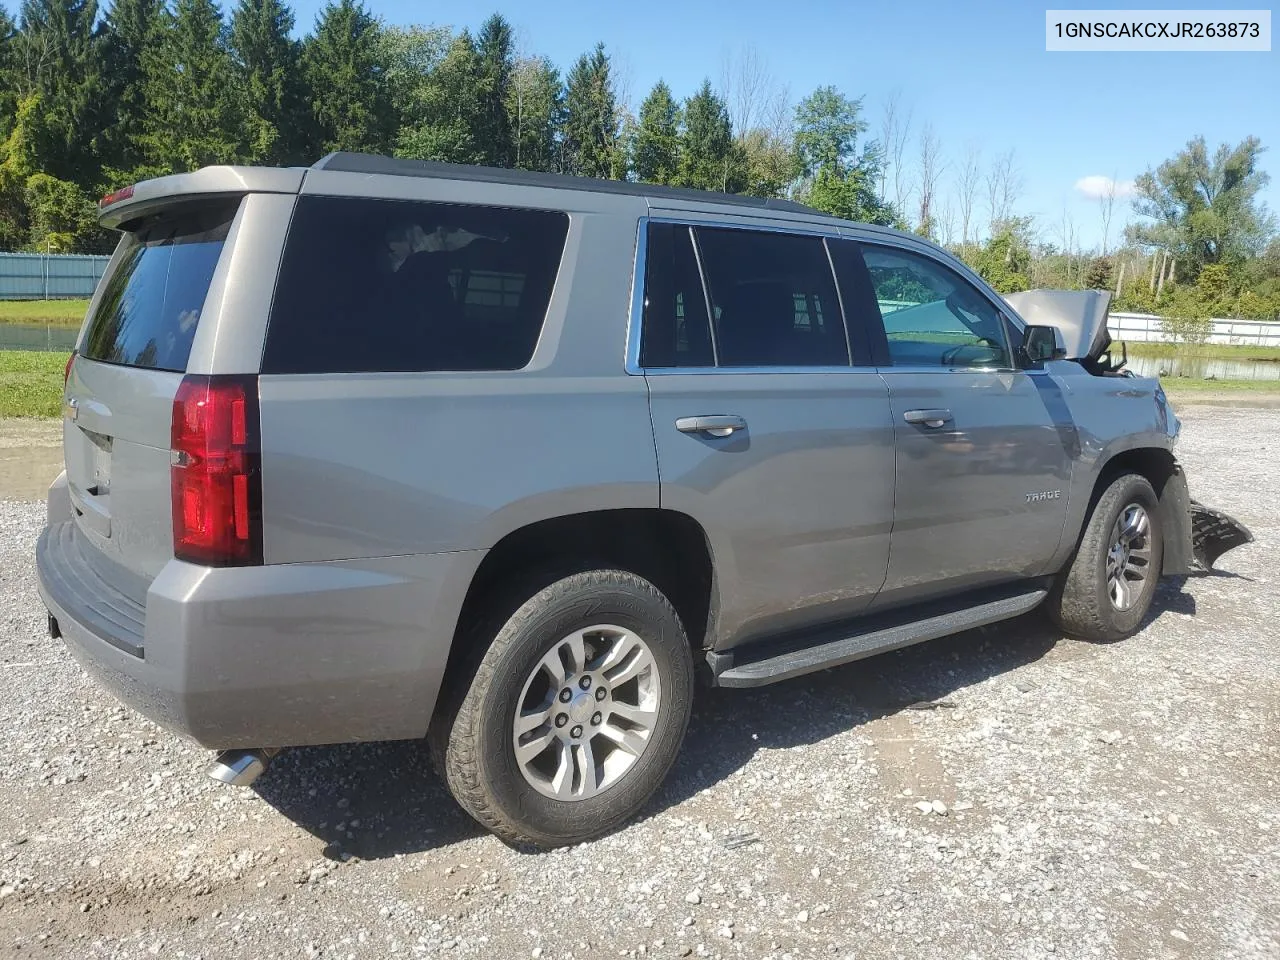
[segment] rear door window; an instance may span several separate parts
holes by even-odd
[[[115,364],[169,371],[185,371],[203,306],[237,206],[225,204],[159,216],[126,235],[111,272],[103,279],[100,301],[87,327],[79,352],[86,358]]]
[[[544,322],[565,243],[569,219],[564,212],[357,198],[301,197],[298,202],[282,262],[264,350],[262,373],[295,373],[502,370],[520,369],[530,361]]]
[[[698,227],[694,230],[711,307],[718,364],[723,367],[796,366],[849,366],[851,360],[831,266],[821,237],[735,229]]]

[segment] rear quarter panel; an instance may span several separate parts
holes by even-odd
[[[511,193],[511,205],[569,208],[570,224],[563,261],[541,336],[529,366],[519,371],[487,373],[398,373],[265,375],[260,378],[263,455],[264,552],[268,564],[484,549],[520,526],[559,515],[602,509],[659,506],[657,465],[644,379],[623,373],[637,219],[644,207],[639,198],[583,198],[615,209],[573,209],[562,194],[542,197]],[[439,181],[409,184],[424,199],[468,200],[475,183],[441,197]],[[476,202],[494,203],[506,197],[477,192]]]

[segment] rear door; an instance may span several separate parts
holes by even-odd
[[[837,261],[850,274],[866,269],[860,313],[889,392],[897,448],[896,501],[888,576],[876,606],[907,602],[1042,574],[1058,544],[1065,517],[1075,434],[1058,386],[1046,373],[1015,368],[1004,318],[991,298],[950,266],[923,252],[895,246],[847,241]]]
[[[637,360],[647,379],[660,474],[662,507],[692,515],[708,533],[717,571],[718,647],[723,648],[771,633],[850,616],[866,608],[881,586],[887,565],[893,498],[893,433],[885,384],[870,366],[854,366],[824,237],[758,230],[653,222],[647,225],[642,326]]]
[[[170,428],[174,398],[183,377],[204,306],[240,200],[185,206],[150,216],[125,233],[98,290],[81,336],[64,397],[64,449],[68,486],[77,528],[88,547],[84,554],[104,580],[141,603],[149,583],[173,554],[170,506]]]

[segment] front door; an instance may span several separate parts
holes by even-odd
[[[1040,575],[1057,548],[1065,519],[1075,437],[1057,382],[1041,371],[1016,370],[1002,313],[988,295],[949,266],[921,252],[863,242],[861,247],[881,322],[871,331],[882,349],[880,372],[888,386],[897,448],[895,510],[888,575],[877,604],[886,606]]]
[[[894,474],[893,432],[887,386],[871,366],[854,367],[823,237],[657,223],[649,225],[641,363],[647,377],[661,482],[661,505],[696,518],[708,535],[716,567],[717,646],[722,649],[772,633],[853,615],[867,608],[883,583],[888,561]]]

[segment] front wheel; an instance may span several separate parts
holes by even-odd
[[[660,591],[645,579],[620,570],[595,570],[562,578],[524,601],[493,638],[452,719],[444,718],[432,744],[454,798],[476,819],[507,842],[549,847],[579,842],[608,831],[633,815],[662,783],[675,758],[688,723],[693,683],[692,657],[680,618]]]
[[[1163,536],[1159,521],[1158,502],[1150,483],[1138,474],[1126,473],[1113,479],[1094,506],[1070,566],[1060,575],[1047,603],[1050,615],[1068,635],[1081,639],[1103,642],[1119,640],[1136,632],[1151,604],[1163,564]]]

